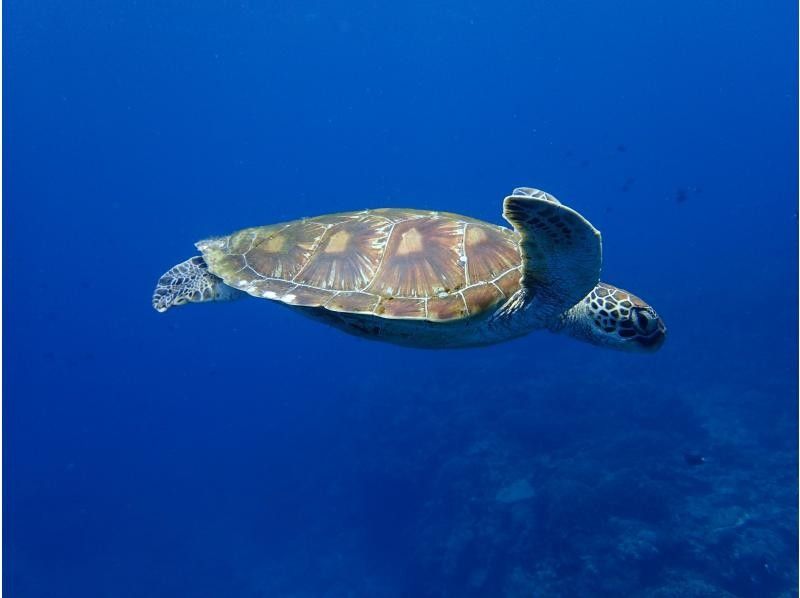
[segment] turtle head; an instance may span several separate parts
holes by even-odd
[[[617,349],[640,352],[653,352],[660,348],[666,337],[666,326],[653,308],[635,295],[606,283],[599,283],[583,300],[564,314],[557,329],[591,343]]]

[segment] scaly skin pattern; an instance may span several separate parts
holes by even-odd
[[[220,278],[209,272],[207,265],[202,257],[196,256],[175,266],[168,271],[159,279],[152,298],[153,308],[162,313],[174,306],[178,306],[192,302],[224,301],[237,298],[243,294],[235,289],[224,284]]]
[[[595,344],[608,346],[617,349],[640,352],[653,352],[661,347],[666,337],[666,325],[651,306],[638,297],[622,289],[600,282],[582,301],[555,320],[549,327],[551,331],[567,333],[576,338]]]

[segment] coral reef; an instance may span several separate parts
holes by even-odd
[[[567,383],[519,381],[486,400],[457,385],[441,389],[435,398],[413,394],[393,404],[392,413],[377,410],[365,400],[351,404],[349,417],[371,421],[371,429],[350,427],[359,468],[353,479],[389,486],[389,491],[363,486],[361,501],[352,502],[347,523],[349,543],[330,547],[369,570],[357,575],[359,585],[371,576],[378,589],[324,595],[441,596],[634,596],[661,597],[790,596],[796,581],[796,511],[794,423],[776,412],[764,413],[763,406],[775,401],[769,389],[757,391],[719,387],[697,392],[630,386],[609,377],[597,382],[613,400],[598,401],[592,386],[578,392]],[[358,567],[352,562],[342,565],[338,574],[353,582]],[[683,456],[689,450],[705,455],[701,466],[690,466]],[[376,565],[376,554],[392,560],[393,566]],[[380,445],[375,444],[374,427],[382,428]],[[329,519],[326,535],[337,536]],[[398,510],[396,500],[410,504]]]

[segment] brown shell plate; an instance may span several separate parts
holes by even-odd
[[[336,214],[241,230],[227,237],[205,240],[196,244],[212,272],[223,279],[225,283],[257,297],[277,300],[296,306],[323,307],[333,311],[369,314],[386,318],[446,321],[480,314],[509,297],[519,288],[521,261],[518,234],[512,230],[454,214],[405,209],[379,209]]]

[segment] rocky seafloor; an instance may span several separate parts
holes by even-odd
[[[417,380],[413,390],[390,400],[371,391],[378,380],[365,379],[342,400],[332,397],[314,407],[319,424],[310,424],[309,434],[330,434],[322,463],[308,457],[305,470],[288,483],[303,496],[303,507],[289,508],[292,531],[271,537],[281,548],[267,556],[256,548],[237,574],[247,592],[265,596],[631,596],[654,597],[795,596],[797,579],[796,411],[782,411],[779,405],[793,405],[793,387],[713,384],[698,390],[687,384],[670,390],[609,375],[587,384],[529,377],[504,382],[504,386],[450,383],[444,386]],[[271,523],[254,532],[254,546],[265,545]]]

